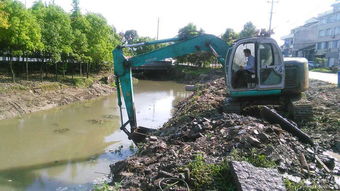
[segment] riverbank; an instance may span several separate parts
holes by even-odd
[[[223,103],[226,96],[226,92],[223,77],[209,83],[185,100],[178,104],[173,118],[171,119],[144,144],[139,145],[139,149],[135,156],[116,163],[110,166],[114,184],[119,186],[122,190],[158,190],[162,189],[185,190],[230,190],[236,190],[239,183],[234,181],[232,161],[245,161],[256,167],[268,168],[278,172],[280,176],[284,177],[284,185],[287,190],[329,190],[340,189],[339,181],[335,175],[340,175],[340,166],[338,162],[328,155],[326,151],[340,152],[339,148],[340,126],[340,105],[339,101],[340,89],[331,84],[319,81],[311,81],[311,88],[307,91],[305,99],[311,102],[314,108],[314,118],[307,121],[297,121],[299,127],[313,138],[316,146],[312,146],[301,142],[293,135],[281,129],[280,125],[268,123],[264,120],[251,116],[258,116],[257,110],[241,114],[242,115],[223,113]]]
[[[88,79],[84,77],[64,80],[58,82],[48,81],[41,82],[39,81],[31,81],[21,80],[16,83],[12,83],[4,81],[0,83],[0,94],[1,98],[0,103],[0,120],[7,119],[34,112],[45,110],[79,101],[88,100],[103,96],[109,95],[113,93],[115,89],[106,82],[102,80],[105,75],[101,75],[99,76],[95,76]]]
[[[71,76],[62,77],[56,82],[52,75],[44,81],[40,82],[38,77],[28,81],[23,79],[18,78],[16,83],[11,83],[11,78],[4,76],[0,76],[0,95],[2,99],[0,101],[0,120],[12,118],[25,114],[45,110],[64,105],[80,101],[93,99],[102,96],[106,96],[112,94],[115,90],[112,79],[108,80],[108,76],[113,75],[108,73],[104,73],[94,76],[90,76],[90,78],[78,77],[71,78]],[[148,72],[141,74],[135,74],[133,75],[140,79],[165,80],[176,79],[176,82],[188,84],[201,84],[219,78],[223,72],[221,69],[197,68],[182,66],[180,66],[167,72],[166,74],[162,73]],[[134,82],[138,81],[134,77]]]

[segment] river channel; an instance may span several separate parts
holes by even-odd
[[[0,191],[53,191],[88,190],[97,181],[101,181],[109,172],[109,164],[127,157],[135,153],[135,148],[124,133],[119,130],[120,124],[119,111],[117,105],[116,94],[98,99],[69,105],[27,115],[12,119],[0,121]],[[184,90],[184,85],[165,81],[148,81],[140,80],[135,86],[135,103],[138,121],[140,126],[158,128],[172,116],[173,105],[190,94]]]

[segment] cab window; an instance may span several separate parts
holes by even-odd
[[[267,43],[262,43],[264,44],[259,44],[258,49],[258,61],[260,65],[260,81],[261,85],[276,85],[281,83],[282,79],[282,74],[278,71],[277,70],[279,62],[278,62],[274,56],[273,48],[271,44]]]
[[[232,63],[231,70],[232,68],[231,74],[232,72],[231,81],[232,87],[236,89],[251,89],[255,88],[257,84],[256,71],[255,49],[255,43],[245,43],[238,45],[238,46],[235,51]]]
[[[254,55],[255,45],[254,43],[246,43],[238,46],[235,52],[232,65],[232,71],[235,72],[237,71],[242,67],[240,66],[245,67],[245,66],[247,62],[246,58],[243,51],[245,50],[243,49],[249,49],[251,52],[252,56],[256,56]]]

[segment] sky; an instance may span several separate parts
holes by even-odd
[[[114,26],[118,32],[122,32],[132,29],[137,30],[138,36],[146,36],[156,38],[157,34],[157,22],[159,17],[159,39],[171,38],[177,35],[179,29],[185,26],[189,23],[195,24],[199,29],[201,28],[208,34],[220,35],[224,33],[227,28],[231,28],[238,32],[242,30],[244,24],[250,21],[259,29],[264,28],[268,29],[269,27],[271,0],[79,0],[82,13],[99,13],[105,17],[110,25]],[[275,33],[272,37],[280,44],[284,43],[282,42],[281,37],[289,34],[291,29],[303,25],[305,21],[326,11],[331,10],[331,5],[337,0],[274,0],[274,6],[272,20],[272,27]],[[70,12],[72,8],[72,0],[54,0],[55,4],[63,7],[65,11]],[[35,0],[21,0],[29,9]],[[48,0],[42,0],[45,2],[51,2]]]

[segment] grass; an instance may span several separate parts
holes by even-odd
[[[110,184],[105,183],[101,185],[96,185],[93,189],[92,191],[119,191],[121,188],[121,183],[114,183],[114,185],[112,186],[108,185]]]
[[[190,169],[190,174],[191,180],[189,183],[193,190],[215,190],[228,191],[232,191],[236,190],[232,178],[230,167],[227,160],[224,161],[219,164],[210,164],[206,163],[202,154],[198,154],[193,161],[186,166]]]
[[[302,182],[296,183],[291,181],[287,179],[285,179],[284,182],[285,186],[287,190],[288,191],[323,191],[323,189],[318,186],[315,184],[314,184],[310,186],[306,186],[304,182],[300,181]]]
[[[93,76],[88,78],[79,76],[74,76],[73,78],[70,76],[66,76],[64,77],[59,77],[59,81],[53,81],[56,79],[52,78],[47,78],[42,82],[40,82],[40,79],[36,78],[31,78],[30,80],[26,81],[25,79],[17,78],[17,83],[13,83],[9,80],[2,80],[2,83],[0,83],[0,93],[14,93],[31,90],[35,89],[39,89],[43,91],[50,91],[60,89],[62,89],[66,87],[71,86],[83,88],[87,88],[91,86],[95,81],[96,80]],[[6,78],[6,76],[2,76],[0,77]]]
[[[82,88],[86,88],[92,85],[94,82],[95,81],[94,78],[90,77],[89,78],[83,77],[78,77],[79,76],[73,78],[66,78],[62,80],[62,82],[69,83],[70,85]]]
[[[246,154],[236,149],[234,149],[231,153],[230,155],[233,160],[241,161],[245,161],[255,166],[256,167],[269,168],[273,168],[277,166],[275,162],[267,158],[267,156],[263,154],[259,154],[257,150],[256,149],[252,149],[250,153],[251,154]]]
[[[37,88],[42,90],[44,91],[48,91],[60,89],[66,86],[58,82],[52,82],[50,83],[45,83],[39,84]]]
[[[9,85],[11,86],[0,87],[0,93],[18,92],[22,91],[26,91],[30,89],[29,87],[21,85],[21,84],[14,83],[14,84]]]
[[[336,73],[330,69],[326,68],[315,68],[309,71],[316,72],[331,73]]]

